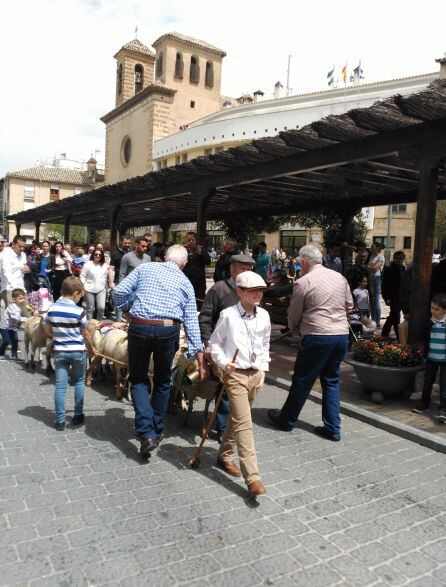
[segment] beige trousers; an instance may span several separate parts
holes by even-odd
[[[257,388],[261,380],[262,372],[254,369],[237,369],[228,376],[226,391],[229,398],[230,408],[230,416],[226,430],[219,452],[219,458],[224,461],[232,461],[235,445],[237,448],[241,471],[247,484],[260,479],[257,462],[253,434],[253,429],[251,415],[251,408],[258,390]]]

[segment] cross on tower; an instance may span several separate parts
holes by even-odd
[[[135,39],[137,39],[138,27],[137,25],[135,28]]]

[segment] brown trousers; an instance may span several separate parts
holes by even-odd
[[[247,484],[260,479],[253,436],[253,429],[251,415],[251,407],[254,401],[263,372],[253,369],[237,369],[228,376],[226,391],[229,398],[230,408],[230,417],[219,452],[219,458],[224,461],[232,460],[235,447],[237,447],[241,471]]]

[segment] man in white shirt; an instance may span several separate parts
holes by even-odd
[[[269,368],[269,344],[271,325],[268,312],[259,307],[266,285],[262,277],[251,271],[245,271],[236,277],[236,291],[240,299],[238,303],[221,311],[216,327],[210,338],[210,348],[213,362],[224,371],[226,378],[226,389],[230,404],[230,418],[220,447],[217,464],[232,476],[240,476],[240,471],[233,461],[233,453],[236,445],[240,463],[240,468],[248,488],[249,497],[254,498],[267,492],[261,482],[256,456],[251,415],[251,406],[257,393],[263,385],[266,372]],[[233,359],[236,349],[238,353],[234,363]]]
[[[12,302],[12,290],[18,288],[25,290],[24,279],[24,274],[30,272],[30,269],[26,263],[26,256],[24,252],[25,244],[25,239],[17,234],[13,240],[11,247],[5,248],[1,256],[0,271],[0,282],[1,292],[0,296],[6,307]]]

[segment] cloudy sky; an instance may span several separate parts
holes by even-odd
[[[65,152],[69,158],[86,160],[98,148],[98,161],[104,159],[104,126],[98,118],[114,107],[115,62],[112,55],[125,43],[135,37],[135,26],[138,25],[138,38],[147,45],[167,31],[178,31],[207,41],[225,50],[222,93],[235,96],[260,89],[270,96],[275,82],[281,80],[285,86],[288,55],[293,55],[290,85],[294,93],[327,88],[326,75],[332,65],[354,67],[361,60],[366,82],[431,72],[439,68],[433,60],[446,52],[446,1],[425,0],[421,3],[405,0],[370,0],[363,2],[348,0],[313,0],[309,2],[282,0],[263,2],[251,0],[188,0],[16,0],[0,3],[2,74],[0,89],[0,178],[8,171],[32,166],[39,161]]]

